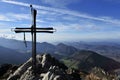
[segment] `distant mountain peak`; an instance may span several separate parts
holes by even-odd
[[[56,46],[66,46],[64,43],[60,43]]]
[[[51,43],[45,42],[40,43],[43,44],[49,44]]]
[[[56,51],[58,51],[63,54],[66,55],[71,55],[78,51],[79,51],[79,50],[72,46],[69,46],[62,43],[59,43],[56,47]]]

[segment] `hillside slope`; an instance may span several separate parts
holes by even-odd
[[[29,58],[29,54],[20,53],[14,50],[8,48],[2,47],[0,45],[0,64],[8,63],[15,64],[19,64],[24,62]]]
[[[80,69],[78,70],[83,70],[88,71],[95,67],[99,67],[105,70],[106,71],[110,71],[114,70],[118,68],[120,68],[120,63],[109,58],[96,53],[92,51],[80,50],[82,51],[77,52],[70,57],[62,60],[63,61],[70,67],[74,67]]]

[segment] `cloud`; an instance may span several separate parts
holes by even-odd
[[[30,19],[32,19],[30,14],[24,14],[12,13],[9,13],[5,14],[0,14],[0,21],[4,21],[11,22],[24,21],[22,20],[26,21],[25,20],[29,21],[33,21]],[[40,23],[44,23],[45,21],[41,19],[37,19],[36,22]],[[38,17],[40,17],[39,15]]]
[[[29,14],[21,14],[9,13],[10,14],[6,14],[16,19],[17,20],[25,20],[23,19],[27,20],[30,20],[31,19]]]
[[[8,14],[3,14],[5,15],[9,18],[10,18],[11,21],[13,19],[15,21],[26,20],[30,20],[31,19],[30,14],[24,14],[12,13],[6,13]]]
[[[75,1],[69,0],[41,0],[43,3],[48,4],[54,7],[61,8],[68,8],[66,6],[72,3],[75,3],[79,1],[80,0],[73,0]]]
[[[15,22],[19,20],[30,20],[30,18],[29,14],[18,14],[12,13],[8,13],[6,14],[0,14],[0,21],[7,21],[12,22],[10,21],[14,22],[13,21]]]
[[[0,33],[3,33],[10,32],[10,29],[0,29]]]
[[[26,6],[27,6],[28,8],[29,4],[24,3],[11,0],[1,0],[1,2],[6,2],[7,3],[19,5]]]
[[[41,6],[37,5],[33,5],[34,7],[38,9],[50,11],[59,13],[64,14],[70,15],[83,18],[89,19],[97,21],[101,21],[106,23],[110,23],[120,25],[120,20],[118,19],[114,19],[110,17],[106,19],[107,18],[101,17],[96,17],[86,14],[84,14],[82,13],[69,10],[61,9],[49,7]],[[29,4],[21,2],[14,1],[10,0],[1,0],[1,2],[3,2],[17,5],[22,6],[29,7]]]
[[[73,11],[71,10],[55,8],[51,7],[47,7],[43,6],[33,5],[37,10],[38,8],[37,23],[37,27],[45,27],[50,25],[51,26],[58,30],[57,31],[56,33],[52,35],[48,34],[44,34],[44,36],[40,35],[38,35],[38,39],[36,40],[43,41],[60,41],[65,40],[89,39],[94,38],[92,39],[112,38],[117,38],[119,35],[114,35],[114,33],[116,34],[120,32],[118,31],[120,28],[118,25],[120,25],[120,21],[119,19],[115,19],[108,16],[109,17],[104,16],[100,17],[97,17],[82,13]],[[22,23],[19,24],[18,22],[11,25],[20,27],[22,26],[27,27],[31,27],[31,24],[27,22],[26,21],[31,21],[31,14],[24,14],[24,10],[23,13],[20,14],[16,13],[10,13],[0,14],[0,21],[22,21],[20,22],[24,21],[26,22]],[[20,6],[30,7],[29,6],[29,4],[21,2],[19,2],[11,0],[0,0],[1,1],[7,3],[14,4]],[[24,39],[20,38],[24,36],[20,34],[16,34],[15,33],[16,39],[22,40]],[[27,35],[27,40],[31,40],[31,34]],[[9,31],[6,30],[0,30],[0,31],[4,33]],[[115,32],[111,33],[110,29],[111,30],[113,31],[117,31]],[[117,29],[116,26],[119,27]],[[72,37],[70,36],[74,36],[74,38]],[[39,22],[40,24],[40,25],[38,24]],[[114,30],[113,29],[114,26]],[[107,33],[104,33],[105,32]]]
[[[46,21],[38,19],[35,21],[39,23],[44,23]]]
[[[74,21],[78,20],[79,19],[72,16],[63,16],[62,18],[63,20]]]
[[[66,32],[73,31],[81,31],[81,30],[85,31],[106,30],[113,29],[110,27],[114,26],[115,27],[117,23],[117,27],[120,23],[120,20],[114,19],[113,18],[104,16],[105,17],[96,17],[85,14],[77,13],[79,12],[70,11],[62,9],[59,10],[64,10],[65,13],[59,11],[58,13],[58,10],[60,9],[55,8],[52,10],[51,11],[51,7],[49,11],[48,7],[40,8],[42,6],[34,5],[35,8],[40,9],[42,10],[38,10],[38,14],[39,14],[37,17],[37,26],[40,27],[45,27],[50,25],[51,26],[55,27],[58,31],[59,32],[63,32],[68,31]],[[3,15],[7,18],[8,18],[9,22],[10,20],[14,21],[18,21],[20,20],[23,21],[24,20],[28,21],[32,21],[30,20],[31,18],[31,14],[24,14],[8,13]],[[15,4],[25,6],[27,5],[23,5],[28,3],[21,3],[20,1],[19,4],[15,0],[14,3]],[[1,0],[4,1],[8,1],[8,2],[13,4],[13,2],[9,2],[8,0]],[[29,24],[28,22],[24,22],[24,24]],[[20,24],[17,24],[17,26],[20,26]],[[28,4],[27,7],[29,7]],[[40,26],[39,24],[40,22]]]
[[[0,14],[0,21],[13,21],[13,19],[9,19],[7,16]]]
[[[98,25],[94,23],[88,22],[90,23],[86,22],[82,24],[83,23],[72,23],[66,24],[58,22],[59,23],[53,24],[54,27],[57,31],[57,33],[74,33],[72,32],[77,33],[79,33],[80,31],[80,33],[84,31],[85,32],[89,32],[87,31],[92,32],[94,31],[95,33],[97,30],[97,33],[99,29],[99,31],[104,29],[100,27],[102,26],[100,25]]]

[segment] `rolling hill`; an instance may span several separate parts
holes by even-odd
[[[106,71],[110,71],[120,68],[120,63],[107,57],[101,55],[96,53],[97,52],[90,51],[82,50],[78,52],[77,52],[70,57],[67,58],[62,60],[65,64],[67,64],[68,67],[72,67],[76,68],[80,70],[83,70],[88,71],[95,67],[99,67],[105,70]]]

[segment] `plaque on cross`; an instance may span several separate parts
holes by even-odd
[[[32,19],[32,24],[31,28],[16,28],[12,31],[15,31],[17,33],[29,33],[27,32],[31,33],[32,37],[32,66],[33,72],[36,76],[36,33],[52,33],[56,30],[51,27],[49,28],[36,28],[36,20],[37,10],[32,7],[32,5],[30,5],[31,9]]]

